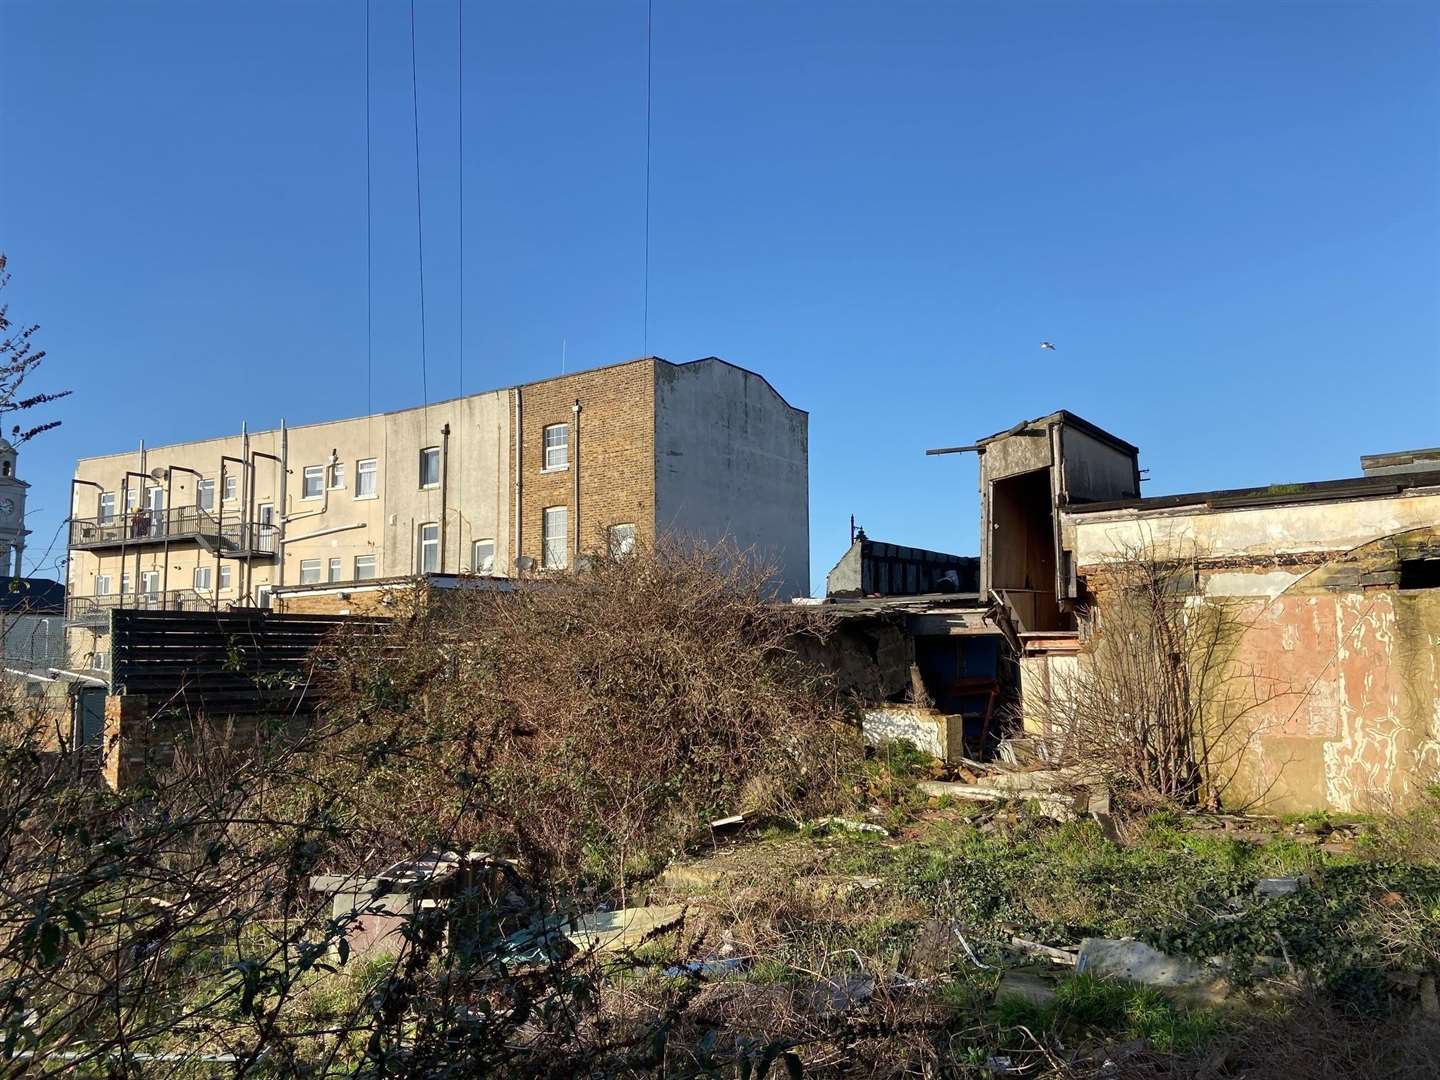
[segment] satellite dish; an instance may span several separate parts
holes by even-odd
[[[523,573],[532,570],[535,564],[534,558],[527,556],[520,556],[516,558],[515,563],[518,570]]]
[[[166,479],[168,474],[168,470],[162,467],[156,467],[149,472],[150,477],[158,481],[162,481]]]

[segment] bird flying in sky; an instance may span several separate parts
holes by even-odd
[[[1052,343],[1048,341],[1044,341],[1039,344],[1042,349],[1052,350],[1052,351],[1056,349],[1056,346]]]

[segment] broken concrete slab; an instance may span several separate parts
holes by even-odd
[[[1192,1003],[1213,1005],[1223,1002],[1231,994],[1231,987],[1221,970],[1185,958],[1164,953],[1134,939],[1085,938],[1081,943],[1076,965],[1076,974],[1089,973],[1153,986]]]
[[[594,913],[579,918],[565,934],[566,938],[579,948],[609,951],[636,946],[649,935],[677,924],[682,920],[686,909],[684,905],[663,905]]]

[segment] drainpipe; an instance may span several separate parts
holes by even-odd
[[[451,432],[448,422],[441,427],[442,443],[440,466],[441,489],[440,493],[439,546],[437,566],[440,573],[444,574],[446,565],[448,521],[447,513],[449,441]]]
[[[522,390],[517,386],[514,391],[515,398],[514,419],[514,521],[513,525],[514,545],[511,562],[517,575],[519,570],[518,561],[522,554],[522,502],[523,480],[523,413]]]
[[[580,470],[580,433],[581,401],[577,398],[572,406],[573,419],[571,436],[573,500],[575,509],[574,534],[574,564],[577,569],[582,548],[581,539]]]
[[[248,495],[246,518],[253,523],[251,527],[253,536],[252,543],[259,538],[259,523],[255,521],[255,511],[256,485],[253,481],[255,473],[255,458],[264,458],[275,462],[280,468],[283,477],[284,463],[281,457],[263,451],[251,451],[249,455],[250,463],[250,474],[252,481]],[[245,561],[245,579],[243,597],[248,602],[250,598],[253,581],[253,559]],[[282,503],[279,513],[272,522],[272,527],[277,529],[277,537],[279,526],[275,525],[275,520],[283,521],[283,512],[284,508]],[[278,556],[278,543],[275,550]]]
[[[69,599],[75,595],[74,586],[74,561],[70,554],[73,550],[75,510],[76,504],[76,485],[87,485],[95,488],[103,494],[104,490],[102,485],[96,482],[72,477],[70,490],[69,527],[69,534],[67,546],[66,574],[67,592],[67,609],[69,605]],[[99,507],[97,501],[97,527],[99,516]]]
[[[167,507],[166,512],[168,516],[172,490],[173,471],[181,471],[191,474],[196,478],[198,495],[198,485],[203,476],[199,471],[185,466],[171,465],[166,468],[166,493]],[[168,597],[168,572],[169,532],[167,528],[164,552],[164,565],[162,569],[162,593]]]
[[[219,611],[220,576],[224,535],[225,489],[225,463],[230,462],[240,466],[241,484],[245,483],[246,462],[243,458],[239,458],[228,455],[221,455],[220,490],[217,506],[218,540],[216,554],[216,563],[212,588],[213,609]],[[237,532],[237,543],[244,543],[246,529],[246,521],[242,511]],[[242,447],[248,443],[248,438],[242,431]]]
[[[272,589],[281,587],[284,583],[285,565],[284,559],[285,549],[288,479],[288,431],[285,421],[282,417],[280,427],[281,439],[280,483],[277,501],[279,508],[277,515],[277,565]]]
[[[145,482],[151,479],[144,471],[126,470],[122,480],[122,501],[128,504],[129,477],[138,476],[142,482],[137,499],[136,512],[140,511],[145,493]],[[124,571],[124,539],[130,535],[134,520],[127,510],[123,515],[124,529],[122,536],[122,554],[121,558],[122,580]],[[137,545],[135,555],[135,576],[134,580],[135,594],[138,599],[139,591],[142,546]],[[140,464],[144,464],[143,450]]]

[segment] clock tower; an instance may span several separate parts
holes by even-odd
[[[29,532],[25,527],[25,497],[29,485],[16,476],[16,448],[7,440],[0,438],[0,574],[16,577],[23,577],[22,559],[25,539]]]

